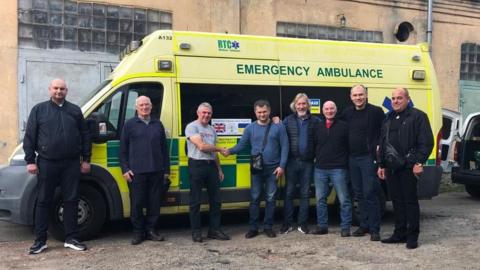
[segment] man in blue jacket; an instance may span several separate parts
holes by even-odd
[[[158,241],[162,241],[165,239],[155,233],[154,228],[160,212],[161,196],[161,188],[169,175],[170,169],[170,161],[164,126],[159,119],[151,118],[152,105],[150,99],[145,96],[139,96],[136,100],[136,107],[137,115],[126,122],[121,135],[120,159],[123,176],[128,183],[130,193],[131,211],[131,218],[134,234],[131,244],[136,246],[145,240]],[[143,209],[146,206],[146,216],[144,216]]]
[[[260,197],[263,187],[265,190],[265,199],[266,203],[263,232],[266,236],[272,238],[277,236],[273,229],[275,205],[275,199],[277,188],[277,180],[283,175],[287,161],[289,148],[289,143],[285,128],[282,124],[273,124],[270,118],[271,107],[268,101],[264,100],[257,100],[254,105],[254,109],[257,120],[246,127],[242,136],[238,144],[234,147],[224,151],[223,155],[234,154],[239,152],[247,146],[251,146],[251,155],[263,154],[263,170],[255,174],[251,173],[251,187],[250,192],[251,198],[249,212],[249,224],[250,228],[244,237],[252,238],[258,235],[259,223]],[[265,141],[265,136],[268,129],[268,136]]]

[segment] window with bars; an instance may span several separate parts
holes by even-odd
[[[480,45],[473,43],[463,43],[461,46],[461,54],[460,77],[461,80],[480,81]]]
[[[80,2],[72,0],[19,0],[19,45],[23,47],[34,47],[47,49],[57,49],[61,48],[84,51],[106,52],[116,54],[120,52],[131,40],[139,40],[153,31],[161,29],[172,29],[172,13],[158,10],[87,2]]]
[[[292,23],[288,22],[277,22],[277,36],[284,37],[288,37],[312,39],[344,40],[349,41],[383,43],[383,33],[379,31],[372,31],[351,29],[343,27],[337,27],[321,25]]]

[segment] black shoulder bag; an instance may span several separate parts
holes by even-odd
[[[386,137],[384,153],[384,158],[386,167],[393,170],[397,170],[402,168],[406,165],[406,160],[404,156],[400,155],[396,149],[390,144],[389,139],[389,131],[391,122],[389,121],[387,126]]]
[[[252,174],[258,174],[262,173],[264,168],[263,159],[263,152],[267,142],[269,132],[271,125],[271,121],[268,125],[265,133],[261,151],[257,154],[253,155],[251,155],[250,165],[250,169]],[[253,132],[253,127],[252,129],[252,134]]]

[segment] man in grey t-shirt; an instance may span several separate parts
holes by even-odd
[[[228,240],[231,238],[220,230],[221,210],[220,183],[224,178],[217,153],[224,149],[215,146],[216,140],[216,133],[212,126],[209,125],[212,115],[212,106],[205,102],[200,104],[197,110],[198,119],[186,125],[185,134],[187,138],[188,164],[190,187],[190,210],[189,214],[192,231],[192,240],[195,242],[202,242],[200,207],[202,188],[204,184],[206,186],[209,198],[209,208],[210,214],[208,238],[222,240]]]

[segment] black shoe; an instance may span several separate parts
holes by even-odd
[[[418,246],[418,241],[414,240],[408,240],[406,243],[406,248],[409,249],[416,249]]]
[[[193,232],[192,237],[193,242],[203,243],[201,242],[203,242],[203,238],[201,234],[202,233],[194,233]]]
[[[370,241],[380,241],[381,237],[380,239],[380,234],[375,232],[371,232],[373,233],[370,233]]]
[[[64,246],[66,248],[70,248],[77,251],[83,251],[87,250],[87,246],[84,244],[75,239],[71,238],[73,239],[67,240],[65,241]]]
[[[139,235],[135,235],[133,239],[131,241],[131,245],[138,245],[142,243],[145,239],[143,236]]]
[[[153,231],[148,231],[146,234],[145,240],[146,238],[146,240],[155,241],[164,241],[165,239],[165,238],[157,234]]]
[[[406,243],[406,238],[403,238],[393,235],[391,237],[384,239],[381,240],[381,243],[388,244],[405,243]]]
[[[33,245],[31,246],[29,250],[29,254],[38,254],[47,249],[48,247],[46,243],[47,242],[41,241],[35,241]]]
[[[362,227],[360,227],[351,234],[355,237],[361,237],[367,235],[365,234],[369,232],[369,230]]]
[[[290,225],[288,225],[284,224],[281,228],[279,232],[281,234],[288,234],[288,233],[293,231],[293,227]]]
[[[301,225],[296,229],[300,232],[304,234],[308,234],[309,232],[309,230],[308,225],[304,224],[302,225]]]
[[[348,229],[342,229],[341,232],[341,237],[350,237],[351,235],[350,230]]]
[[[254,230],[250,230],[245,234],[245,238],[249,239],[257,236],[258,235],[258,231]]]
[[[230,240],[231,238],[222,231],[220,230],[217,230],[213,231],[209,231],[207,235],[207,237],[211,239],[224,240]]]
[[[264,229],[263,233],[268,237],[270,238],[274,238],[276,237],[276,233],[271,229]]]
[[[311,234],[320,235],[328,234],[328,228],[316,226],[315,230],[312,231]]]

